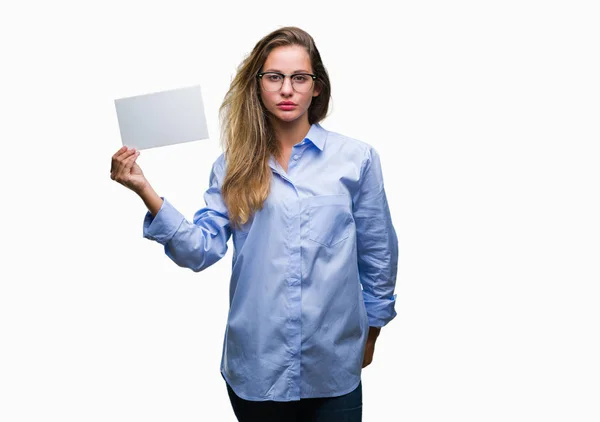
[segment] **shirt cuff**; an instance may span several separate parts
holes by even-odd
[[[156,241],[161,244],[164,245],[170,241],[179,228],[182,223],[186,218],[163,197],[160,198],[164,200],[161,207],[155,217],[148,211],[144,217],[143,226],[143,237]]]
[[[363,290],[363,296],[369,322],[369,326],[374,327],[383,327],[394,318],[397,314],[395,310],[395,300],[397,296],[396,294],[389,298],[379,298],[375,297]]]

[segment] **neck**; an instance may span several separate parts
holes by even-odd
[[[280,146],[281,150],[291,149],[293,146],[302,141],[310,129],[311,125],[309,123],[307,118],[301,119],[291,122],[282,122],[282,121],[273,119],[272,124],[275,133],[275,137]]]

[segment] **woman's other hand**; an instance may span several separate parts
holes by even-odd
[[[124,145],[112,156],[111,165],[111,179],[123,185],[139,194],[149,185],[140,167],[135,161],[140,153],[133,148],[130,149]]]
[[[364,368],[372,363],[374,353],[375,345],[376,340],[380,332],[381,328],[379,327],[369,327],[369,331],[365,348],[363,359],[362,368]]]

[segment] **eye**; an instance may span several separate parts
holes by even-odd
[[[294,83],[298,83],[300,84],[308,82],[310,77],[308,76],[310,75],[299,74],[297,75],[293,75],[293,79]]]
[[[272,73],[271,74],[267,74],[265,75],[269,81],[277,82],[281,80],[281,75]]]

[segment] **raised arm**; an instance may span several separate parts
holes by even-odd
[[[191,223],[166,199],[150,192],[146,192],[147,197],[142,197],[149,210],[145,216],[143,224],[143,236],[164,245],[166,255],[178,265],[199,272],[213,264],[223,257],[228,249],[227,243],[231,234],[227,209],[221,196],[221,187],[224,175],[224,162],[222,154],[213,165],[210,177],[210,185],[204,196],[206,206],[195,213]]]

